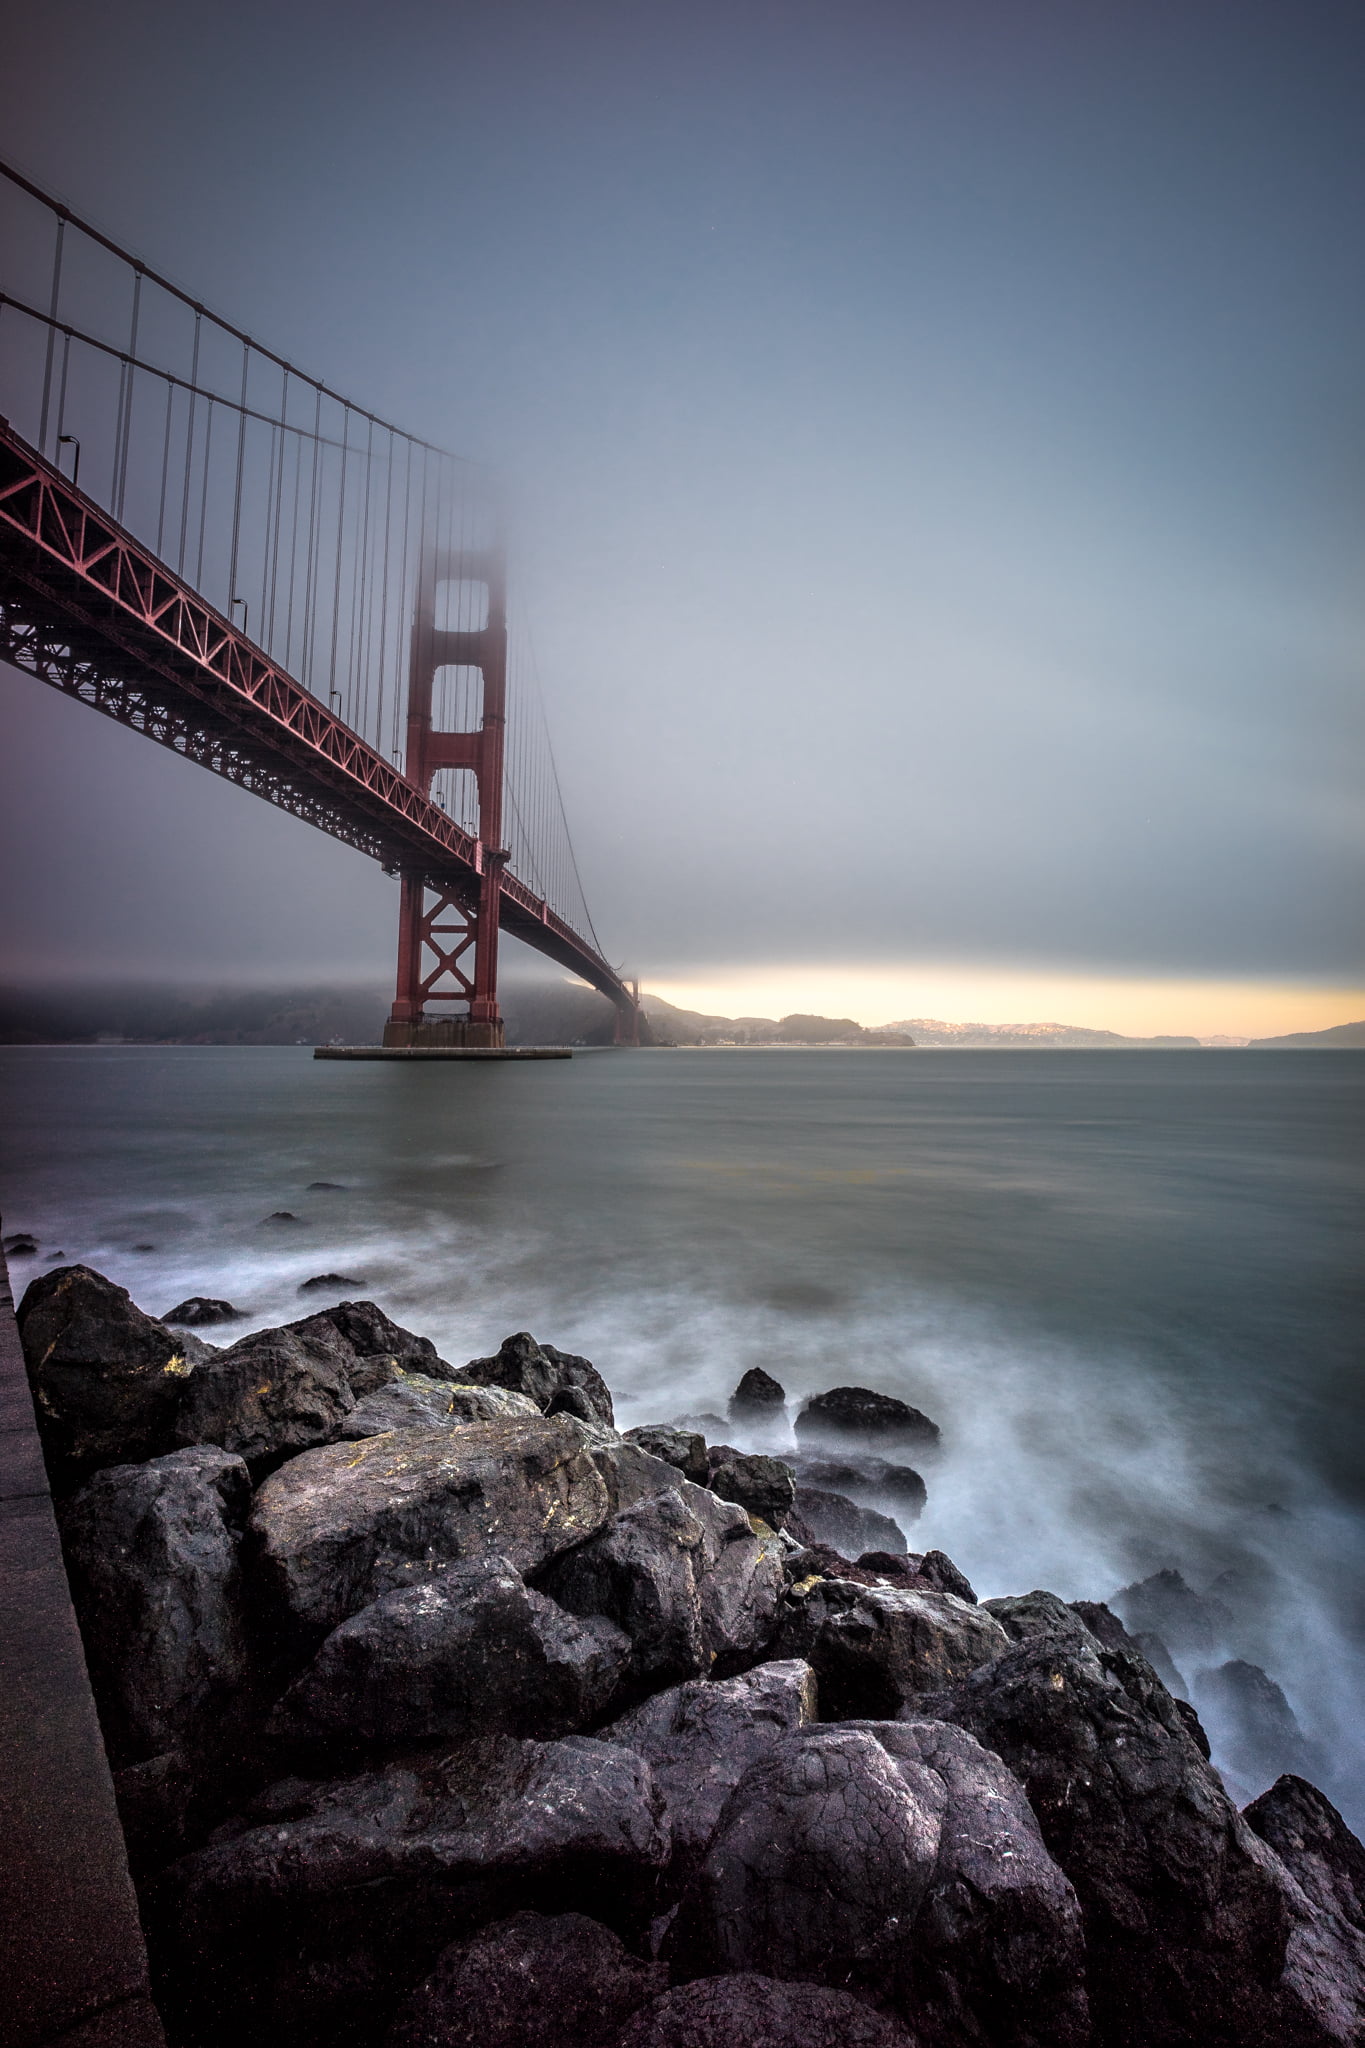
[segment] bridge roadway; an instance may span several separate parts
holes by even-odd
[[[434,889],[476,896],[486,857],[484,848],[400,772],[0,419],[0,657],[377,859],[389,871],[419,872]],[[597,988],[625,1015],[634,1015],[634,998],[610,963],[531,889],[505,868],[499,894],[499,927]]]

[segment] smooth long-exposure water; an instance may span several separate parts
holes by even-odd
[[[14,1262],[17,1290],[58,1250],[115,1278],[154,1314],[192,1293],[227,1297],[248,1313],[221,1341],[326,1303],[297,1291],[308,1276],[333,1271],[461,1362],[518,1328],[595,1359],[627,1424],[719,1409],[743,1370],[760,1362],[796,1396],[852,1381],[908,1397],[943,1425],[943,1452],[925,1467],[930,1499],[911,1546],[947,1549],[985,1596],[1046,1586],[1069,1598],[1097,1598],[1165,1566],[1220,1594],[1230,1617],[1210,1659],[1246,1658],[1271,1672],[1304,1726],[1314,1771],[1358,1826],[1365,1815],[1365,1471],[1360,1360],[1360,1226],[1365,1188],[1365,1060],[1358,1054],[724,1051],[579,1054],[571,1063],[315,1064],[306,1048],[9,1048],[0,1053],[4,1223],[41,1238],[39,1257]]]

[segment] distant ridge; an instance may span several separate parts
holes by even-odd
[[[1073,1026],[1056,1022],[1032,1022],[995,1025],[976,1022],[953,1023],[932,1019],[914,1019],[895,1022],[883,1029],[911,1035],[920,1046],[946,1046],[966,1048],[1156,1048],[1187,1048],[1199,1046],[1197,1037],[1168,1035],[1145,1038],[1130,1037],[1107,1030]]]
[[[1343,1024],[1315,1032],[1303,1032],[1249,1041],[1249,1049],[1365,1049],[1365,1020]]]

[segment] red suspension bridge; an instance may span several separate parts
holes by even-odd
[[[582,892],[527,636],[510,629],[495,493],[487,473],[354,405],[220,318],[3,164],[0,171],[0,658],[365,852],[401,878],[397,985],[386,1045],[499,1047],[498,934],[503,929],[595,987],[616,1005],[618,1043],[640,1042],[638,992],[602,954]]]

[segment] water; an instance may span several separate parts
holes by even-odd
[[[15,1263],[20,1286],[56,1247],[114,1277],[153,1313],[194,1292],[227,1297],[249,1313],[230,1335],[306,1313],[301,1281],[334,1270],[460,1362],[520,1328],[596,1360],[627,1424],[719,1408],[744,1369],[762,1363],[796,1395],[854,1381],[908,1397],[944,1428],[913,1547],[947,1549],[985,1596],[1047,1585],[1068,1598],[1096,1598],[1166,1565],[1203,1590],[1217,1578],[1234,1614],[1216,1653],[1261,1663],[1281,1684],[1313,1744],[1316,1773],[1359,1826],[1365,1810],[1365,1466],[1359,1345],[1359,1227],[1365,1171],[1365,1059],[1350,1053],[667,1052],[579,1055],[571,1062],[471,1066],[315,1063],[304,1049],[91,1047],[0,1050],[4,1229],[30,1228],[43,1242],[39,1259]]]

